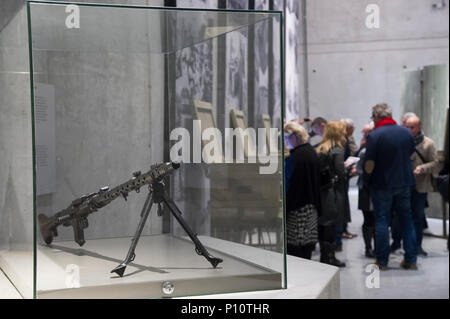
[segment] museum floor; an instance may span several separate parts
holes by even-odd
[[[346,262],[347,266],[340,271],[340,290],[342,299],[375,299],[412,298],[416,299],[437,298],[449,298],[449,257],[446,240],[428,236],[424,236],[423,249],[428,252],[428,257],[418,257],[418,271],[406,271],[399,266],[403,256],[400,250],[390,257],[389,264],[390,269],[380,273],[380,288],[366,288],[366,279],[371,273],[366,271],[366,266],[374,261],[364,256],[364,248],[361,227],[363,221],[362,214],[357,208],[357,190],[350,190],[350,197],[352,212],[352,220],[347,229],[352,233],[357,233],[358,237],[348,240],[343,240],[343,252],[337,254],[338,258]],[[442,234],[442,220],[428,218],[429,231],[434,234]],[[313,255],[313,259],[319,259],[317,248],[317,255]]]
[[[357,192],[351,189],[350,196],[352,208],[352,221],[349,225],[349,231],[358,234],[356,238],[349,240],[344,240],[344,250],[336,256],[347,263],[347,267],[341,269],[340,278],[340,291],[342,299],[373,299],[384,298],[388,299],[405,298],[423,299],[428,298],[449,298],[449,254],[446,248],[446,240],[425,236],[423,246],[425,250],[429,253],[428,257],[419,257],[418,263],[419,271],[404,271],[399,265],[402,259],[401,250],[391,256],[389,265],[391,269],[380,273],[380,288],[366,288],[366,280],[370,273],[366,271],[366,267],[374,261],[365,257],[361,231],[362,213],[356,209],[357,203]],[[0,298],[21,298],[6,278],[0,271]],[[442,234],[442,221],[435,219],[428,219],[429,231],[435,234]],[[313,260],[319,260],[318,248],[313,255]]]

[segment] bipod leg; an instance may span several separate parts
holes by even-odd
[[[153,193],[149,192],[145,203],[141,212],[141,218],[138,227],[134,236],[132,240],[132,243],[130,247],[127,255],[125,259],[121,264],[111,271],[111,273],[115,273],[122,277],[128,264],[135,259],[135,250],[146,222],[151,210],[153,203],[152,194]]]
[[[197,254],[204,256],[211,264],[216,269],[217,265],[223,261],[222,259],[215,257],[209,254],[207,250],[200,241],[197,236],[192,230],[186,222],[182,216],[182,213],[173,201],[173,200],[168,197],[167,194],[163,194],[163,200],[165,204],[166,204],[173,215],[177,220],[189,236],[194,243]]]

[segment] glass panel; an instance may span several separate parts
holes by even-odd
[[[35,37],[39,37],[39,43],[35,43],[34,49],[61,51],[92,51],[105,50],[112,52],[170,53],[194,45],[220,35],[240,29],[271,17],[270,13],[234,13],[209,10],[203,11],[187,9],[181,9],[147,10],[140,10],[135,7],[76,4],[76,10],[68,4],[41,3],[33,6],[33,22],[36,27],[33,30]],[[76,32],[67,32],[67,25],[75,24],[69,14],[76,11],[80,16],[79,24],[80,28],[76,28]],[[154,28],[151,23],[164,20],[162,27]],[[177,28],[172,27],[175,20]],[[97,26],[92,28],[82,26]],[[150,44],[147,39],[153,39]],[[189,28],[182,28],[188,24]]]
[[[14,284],[22,296],[28,298],[33,298],[33,176],[31,112],[29,60],[28,49],[26,8],[22,8],[13,18],[5,23],[0,30],[0,179],[0,267]]]
[[[281,107],[274,109],[270,104],[282,106],[281,89],[263,78],[280,77],[281,67],[270,56],[252,47],[258,34],[258,47],[266,53],[281,46],[271,44],[270,30],[279,14],[113,6],[29,3],[34,89],[36,214],[39,228],[37,248],[37,296],[41,298],[64,297],[114,297],[133,298],[173,296],[281,288],[284,277],[284,260],[281,144],[277,135],[282,125]],[[181,160],[181,167],[168,165],[150,168],[153,164]],[[247,129],[250,139],[236,131],[233,138],[230,129]],[[131,240],[135,234],[141,235],[138,243]],[[131,242],[137,243],[135,252],[129,249]],[[242,148],[242,164],[236,152]],[[154,173],[166,177],[163,184]],[[202,133],[216,137],[209,141]],[[239,141],[250,141],[241,148]],[[161,288],[174,285],[174,290]],[[230,153],[232,143],[237,150]],[[274,130],[258,131],[266,127]]]
[[[274,63],[273,57],[267,53],[274,49],[269,37],[269,30],[279,26],[275,19],[269,19],[209,41],[179,51],[168,59],[176,65],[175,98],[170,104],[172,128],[182,127],[188,130],[194,148],[196,143],[204,151],[201,163],[195,163],[195,154],[187,155],[191,164],[182,165],[179,176],[174,182],[174,194],[176,201],[185,212],[185,217],[198,234],[224,240],[261,248],[283,254],[283,225],[281,181],[281,146],[277,134],[282,125],[281,107],[275,107],[281,104],[281,83],[276,84],[268,78],[280,75],[280,67]],[[211,139],[203,137],[204,141],[200,141],[195,126],[199,119],[202,132],[208,128],[218,128]],[[242,136],[235,129],[247,130],[250,135],[254,133],[253,138],[243,138],[242,163],[238,160],[237,154]],[[260,263],[269,268],[273,265],[273,256],[269,253]],[[221,92],[221,83],[215,82],[214,75],[222,75],[225,81],[225,91]],[[177,234],[184,233],[175,220],[172,231]],[[214,48],[224,47],[223,54],[210,55]],[[275,135],[269,136],[270,128],[274,128]],[[281,257],[277,260],[281,269],[283,261]],[[175,137],[174,141],[181,141],[181,137]],[[211,71],[211,78],[204,77]],[[269,173],[263,173],[265,165]],[[205,164],[208,160],[216,163]],[[234,148],[226,148],[234,143]],[[202,65],[194,62],[203,61]],[[208,152],[215,145],[215,150]],[[268,131],[257,131],[264,128]]]

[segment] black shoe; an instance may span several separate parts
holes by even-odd
[[[347,265],[338,259],[335,256],[335,249],[336,249],[335,245],[327,242],[320,242],[320,249],[321,251],[320,262],[338,267],[344,267]]]
[[[320,261],[322,263],[323,263],[334,266],[339,267],[346,267],[346,263],[345,262],[341,262],[339,259],[335,258],[334,253],[329,255],[328,254],[325,258],[321,258]]]
[[[419,248],[418,251],[418,255],[423,255],[421,256],[427,257],[428,255],[428,253],[421,248]]]
[[[341,262],[340,260],[336,258],[333,258],[331,259],[329,264],[340,268],[345,267],[346,267],[346,263],[345,262]]]

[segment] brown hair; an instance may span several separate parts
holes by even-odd
[[[311,126],[319,125],[323,124],[327,124],[327,120],[322,117],[318,117],[316,118],[312,121]]]

